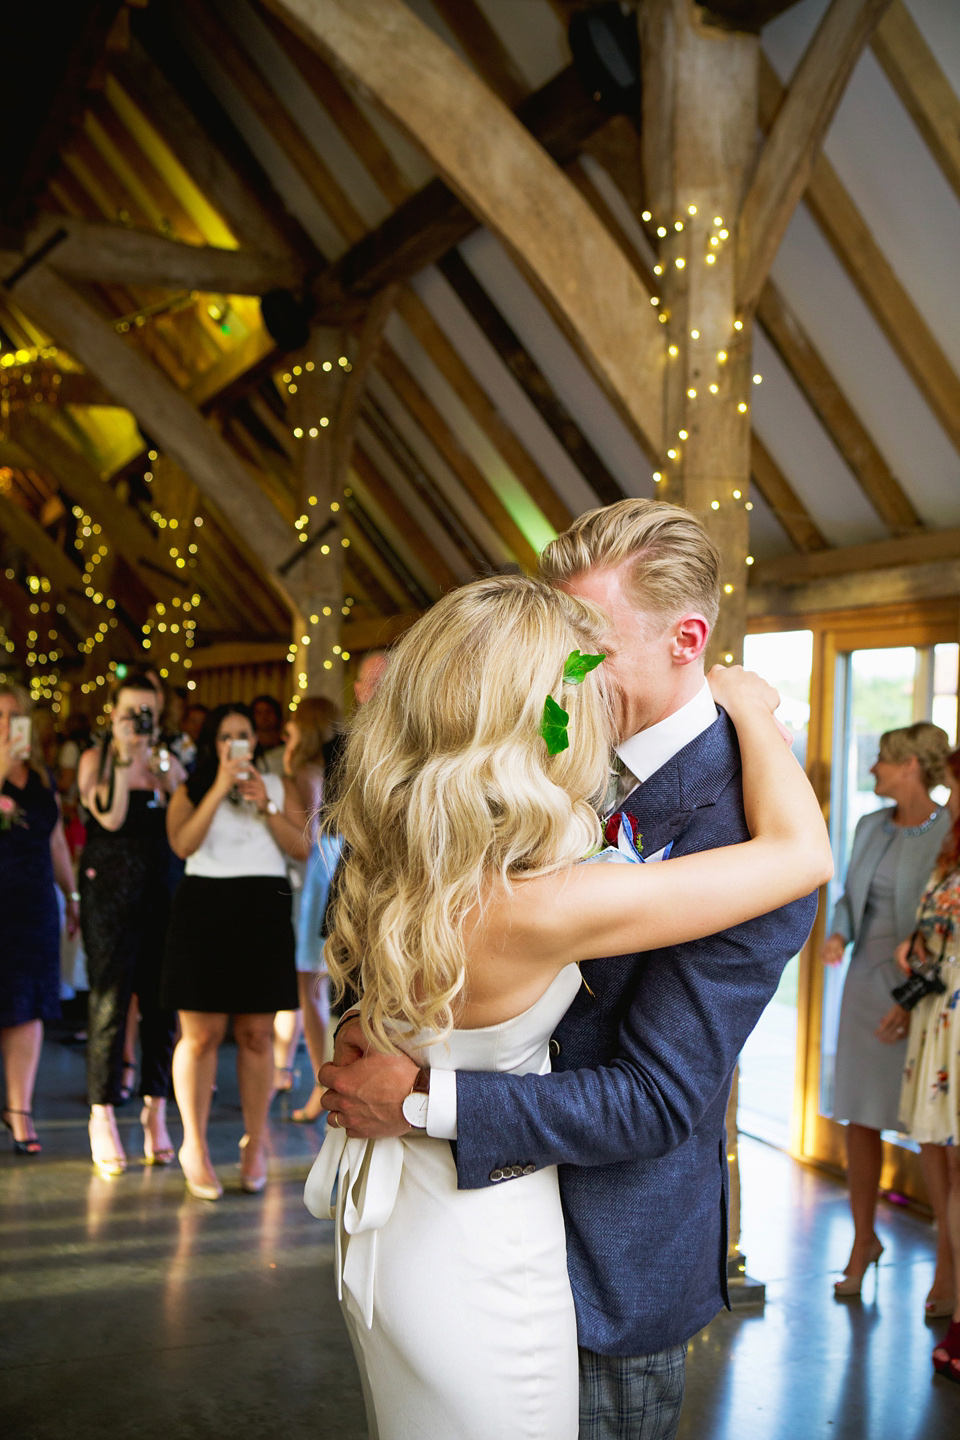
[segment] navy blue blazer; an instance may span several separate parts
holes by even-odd
[[[544,1077],[458,1072],[456,1161],[459,1188],[478,1188],[518,1173],[524,1165],[557,1165],[567,1228],[568,1262],[582,1347],[604,1354],[631,1356],[653,1353],[691,1338],[726,1304],[727,1222],[726,1106],[733,1072],[742,1047],[774,993],[785,965],[807,940],[816,912],[817,894],[714,936],[673,948],[587,962],[580,967],[593,995],[583,986],[555,1033],[554,1072]],[[715,723],[629,796],[623,808],[638,818],[644,853],[653,854],[673,840],[673,857],[749,839],[743,811],[739,752],[733,725],[723,712]]]

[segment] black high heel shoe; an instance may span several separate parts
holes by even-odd
[[[22,1140],[17,1139],[9,1117],[15,1115],[31,1119],[31,1129],[32,1127],[32,1111],[26,1111],[4,1108],[0,1113],[0,1118],[5,1126],[11,1133],[15,1153],[22,1155],[36,1155],[42,1153],[42,1145],[35,1133],[32,1137]]]

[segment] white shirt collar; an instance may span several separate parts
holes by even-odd
[[[637,733],[616,747],[616,752],[626,767],[642,784],[682,749],[714,723],[718,713],[708,683],[704,680],[703,686],[691,700],[661,721]]]

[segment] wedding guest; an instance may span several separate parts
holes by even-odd
[[[822,948],[822,960],[829,965],[840,963],[851,940],[854,948],[844,985],[836,1053],[834,1119],[847,1122],[848,1181],[855,1236],[843,1278],[833,1286],[838,1297],[858,1296],[866,1269],[878,1262],[884,1248],[874,1229],[881,1169],[881,1131],[898,1129],[900,1084],[909,1018],[905,1011],[891,1010],[891,990],[902,978],[893,958],[895,948],[912,933],[918,901],[950,824],[948,814],[931,799],[930,790],[942,781],[948,744],[944,731],[929,722],[922,722],[883,733],[873,768],[876,795],[895,803],[862,817],[857,826],[843,894],[835,907],[830,934]]]
[[[37,1155],[42,1151],[32,1119],[33,1091],[42,1043],[44,1022],[60,1017],[60,920],[54,884],[61,888],[66,902],[67,928],[74,933],[78,923],[78,900],[55,789],[35,745],[22,743],[11,731],[11,719],[29,717],[31,702],[20,686],[0,684],[0,916],[2,920],[2,945],[0,949],[0,1039],[5,1085],[4,1125],[11,1131],[16,1154]]]
[[[296,787],[308,818],[310,852],[305,864],[297,867],[299,887],[294,894],[294,925],[296,940],[296,962],[300,1011],[278,1013],[274,1030],[275,1089],[292,1089],[292,1065],[302,1027],[315,1083],[306,1105],[291,1112],[296,1123],[314,1122],[322,1112],[320,1087],[315,1078],[324,1058],[324,1045],[329,1013],[329,983],[323,956],[322,922],[333,874],[339,860],[342,845],[339,837],[317,833],[317,822],[324,795],[325,773],[324,754],[336,731],[338,712],[334,702],[324,697],[306,697],[286,723],[284,771]]]
[[[192,704],[185,710],[179,753],[181,760],[188,774],[192,772],[196,759],[198,741],[209,711],[204,704]]]
[[[217,1200],[222,1193],[207,1143],[207,1126],[219,1048],[232,1016],[245,1133],[240,1142],[241,1188],[253,1194],[263,1189],[267,1178],[265,1140],[273,1077],[272,1030],[276,1011],[296,1009],[298,1003],[287,857],[307,858],[306,813],[293,781],[257,771],[252,763],[256,739],[250,708],[241,704],[223,704],[211,713],[201,735],[195,771],[173,796],[168,814],[168,832],[174,852],[186,861],[186,875],[175,897],[165,952],[162,989],[164,1003],[180,1013],[181,1035],[174,1057],[174,1088],[184,1127],[184,1142],[179,1155],[188,1190],[199,1199]]]
[[[159,988],[163,943],[169,914],[171,857],[165,834],[165,810],[168,799],[184,777],[175,756],[164,770],[158,767],[151,747],[158,732],[161,700],[148,676],[132,673],[116,684],[109,714],[109,727],[100,746],[81,756],[78,779],[81,800],[89,814],[86,843],[80,862],[81,919],[90,985],[87,1057],[88,1092],[91,1108],[89,1131],[93,1164],[104,1178],[116,1177],[127,1167],[113,1108],[123,1102],[125,1037],[132,996],[136,996],[140,1015],[142,1123],[146,1163],[169,1164],[174,1155],[165,1120],[176,1015],[161,1003]]]
[[[257,743],[255,758],[260,768],[279,776],[283,776],[284,741],[283,737],[284,711],[279,702],[270,694],[261,694],[252,701],[251,708]]]
[[[926,1304],[927,1318],[952,1317],[948,1335],[932,1354],[936,1370],[960,1384],[960,750],[954,750],[947,759],[948,809],[952,824],[918,910],[916,939],[901,946],[896,959],[906,974],[912,973],[911,966],[933,961],[943,990],[925,995],[912,1009],[901,1097],[901,1126],[921,1147],[921,1163],[937,1225],[938,1249],[934,1283]]]

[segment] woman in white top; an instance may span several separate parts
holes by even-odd
[[[272,1038],[275,1012],[298,1005],[286,856],[303,859],[308,848],[305,811],[292,783],[278,776],[259,773],[251,764],[256,739],[249,708],[231,703],[212,711],[201,734],[195,773],[173,794],[168,813],[168,835],[173,851],[187,862],[185,877],[175,897],[165,951],[162,988],[163,1002],[179,1011],[182,1033],[173,1060],[174,1088],[184,1127],[184,1143],[179,1155],[189,1191],[200,1199],[217,1200],[223,1191],[209,1156],[206,1131],[219,1047],[232,1015],[245,1133],[240,1143],[242,1189],[256,1193],[266,1182],[265,1130],[273,1077]]]

